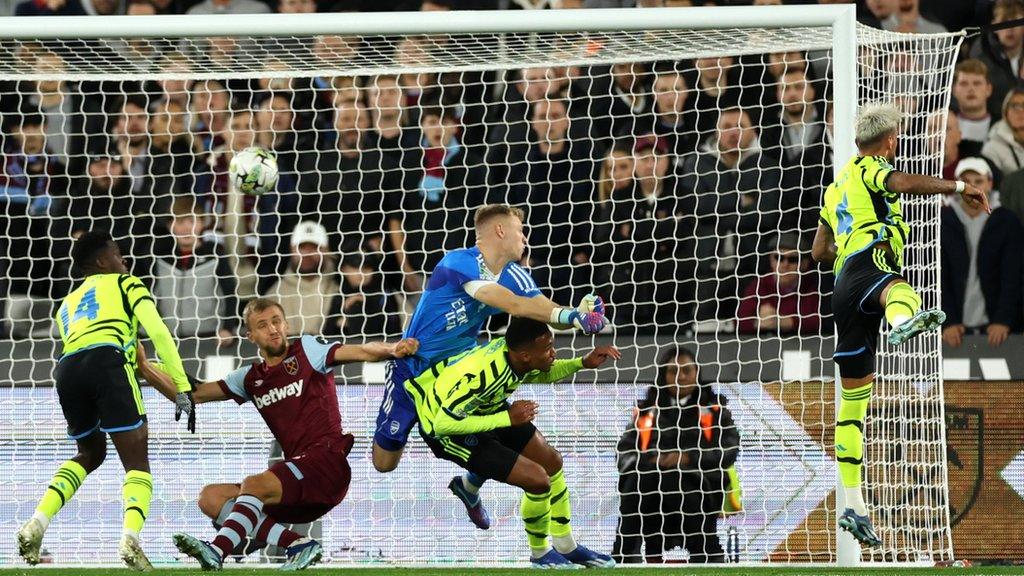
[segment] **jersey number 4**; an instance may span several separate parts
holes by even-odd
[[[65,334],[69,331],[69,325],[83,319],[94,320],[98,314],[99,305],[96,299],[96,289],[92,288],[85,293],[79,303],[74,312],[74,316],[69,319],[66,304],[62,306],[60,312]]]

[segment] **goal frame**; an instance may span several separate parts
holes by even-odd
[[[41,18],[0,17],[0,40],[80,38],[85,39],[167,37],[190,38],[217,36],[257,36],[274,37],[330,35],[475,34],[574,32],[629,32],[651,30],[702,30],[720,28],[755,28],[830,27],[833,76],[834,136],[832,144],[835,159],[845,159],[855,154],[854,124],[858,100],[858,38],[855,7],[851,4],[835,5],[571,10],[476,11],[379,13],[276,14],[272,15],[64,16]],[[851,536],[836,527],[838,566],[851,566],[860,562],[860,548]],[[836,519],[844,507],[843,495],[837,474]],[[841,386],[837,372],[835,385],[837,407]],[[834,163],[834,176],[842,169],[842,161]],[[948,548],[952,550],[951,534],[947,529]],[[948,501],[948,477],[944,489]],[[19,79],[33,76],[18,74]],[[289,75],[271,73],[266,76]]]

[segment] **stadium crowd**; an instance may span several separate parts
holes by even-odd
[[[645,331],[664,326],[775,334],[817,334],[832,330],[825,298],[833,278],[811,263],[807,247],[832,170],[830,86],[823,54],[791,53],[587,67],[549,67],[497,72],[404,73],[361,77],[164,80],[146,82],[41,80],[0,83],[4,158],[0,184],[0,278],[4,306],[2,336],[20,338],[50,334],[53,307],[73,283],[67,255],[71,237],[91,228],[106,228],[123,241],[135,272],[150,282],[163,314],[179,337],[213,337],[231,343],[242,305],[256,294],[281,298],[297,332],[357,336],[401,333],[402,316],[443,251],[467,245],[473,208],[488,202],[507,202],[527,208],[530,269],[554,301],[574,302],[593,289],[607,297],[615,325]],[[994,346],[1022,327],[1024,183],[1024,26],[985,35],[961,51],[945,133],[943,173],[992,190],[995,208],[989,216],[948,198],[941,222],[943,306],[949,317],[943,339],[955,347],[966,333],[984,332]],[[26,0],[6,8],[13,14],[223,14],[401,9],[439,10],[514,7],[494,0],[317,3],[312,0],[201,0]],[[900,32],[933,32],[1024,18],[1024,0],[960,2],[869,0],[857,9],[862,23]],[[181,79],[208,64],[255,49],[241,41],[210,37],[202,54],[184,54],[172,44],[125,42],[121,56]],[[395,40],[328,36],[309,39],[308,54],[392,53],[395,59],[458,57],[459,49],[423,36]],[[228,166],[233,153],[254,144],[276,152],[282,174],[276,192],[236,203],[228,192]],[[39,72],[60,72],[90,44],[23,44],[16,55]],[[633,6],[632,0],[561,0],[561,7]],[[882,71],[923,66],[896,51]],[[641,6],[687,5],[691,2],[636,0]]]

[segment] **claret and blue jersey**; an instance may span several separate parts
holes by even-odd
[[[403,446],[416,419],[415,407],[405,391],[403,383],[435,363],[470,349],[477,345],[477,337],[487,318],[502,311],[477,301],[466,292],[464,284],[474,281],[492,281],[508,289],[518,296],[531,298],[542,294],[528,271],[516,262],[507,263],[498,274],[488,269],[478,247],[449,251],[433,270],[411,320],[403,336],[407,338],[416,338],[420,344],[419,352],[414,356],[390,362],[385,394],[378,417],[375,441],[385,449],[396,450]]]

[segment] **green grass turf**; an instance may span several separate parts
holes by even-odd
[[[937,574],[953,576],[964,575],[1024,575],[1024,567],[922,568],[843,569],[822,567],[803,567],[797,568],[771,567],[692,568],[668,565],[662,568],[622,568],[577,572],[589,576],[705,576],[907,576],[919,576]],[[451,576],[459,575],[478,576],[523,576],[534,572],[528,569],[431,568],[326,568],[316,567],[307,572],[312,576]],[[125,569],[79,568],[44,568],[32,568],[0,569],[0,576],[136,576],[140,573]],[[229,568],[221,574],[254,576],[281,575],[278,570],[270,568]],[[197,570],[170,568],[157,570],[151,574],[165,574],[179,576],[206,574]]]

